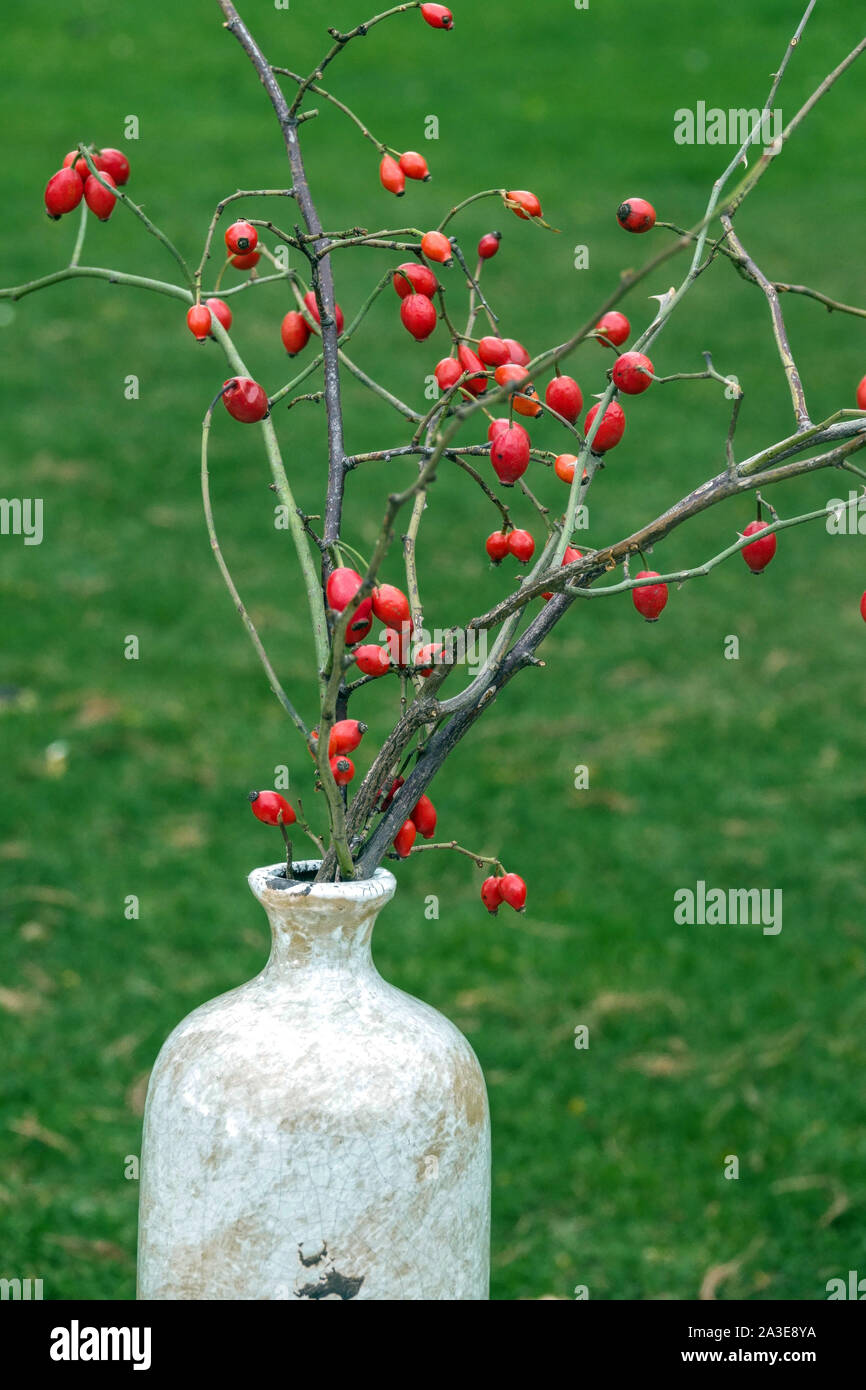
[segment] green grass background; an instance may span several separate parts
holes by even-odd
[[[863,539],[828,537],[821,526],[785,533],[770,571],[754,580],[739,559],[675,594],[657,626],[640,623],[627,597],[577,605],[543,650],[547,666],[516,679],[434,783],[442,832],[502,858],[529,880],[528,914],[486,917],[469,861],[419,856],[401,867],[399,896],[377,927],[376,960],[385,977],[443,1009],[468,1035],[487,1072],[495,1132],[493,1298],[569,1297],[579,1283],[595,1298],[695,1298],[710,1270],[720,1298],[822,1299],[827,1279],[866,1264],[864,1245],[863,623]],[[1,495],[45,498],[45,543],[0,539],[3,633],[0,852],[4,885],[1,956],[0,1275],[43,1277],[46,1298],[133,1298],[137,1183],[124,1177],[125,1156],[137,1154],[145,1080],[161,1041],[186,1011],[257,972],[266,954],[266,928],[243,877],[278,848],[245,808],[244,794],[285,762],[312,804],[308,758],[269,692],[208,551],[198,495],[198,423],[225,372],[216,346],[194,347],[178,303],[94,281],[64,285],[0,309],[4,349]],[[697,221],[728,150],[672,143],[677,106],[759,106],[799,15],[796,0],[761,0],[708,9],[680,0],[663,5],[470,2],[449,36],[404,15],[357,43],[330,72],[332,84],[391,145],[424,148],[436,177],[395,204],[378,186],[375,152],[331,109],[302,129],[309,170],[326,225],[435,224],[453,201],[490,184],[536,189],[559,237],[518,222],[493,204],[471,208],[457,226],[465,245],[494,225],[506,233],[487,280],[504,328],[536,350],[563,338],[601,301],[618,274],[668,235],[629,240],[612,220],[620,198],[640,191],[676,223]],[[279,135],[252,71],[206,0],[177,6],[59,0],[8,14],[0,105],[7,153],[0,283],[19,283],[64,264],[76,227],[41,215],[43,183],[79,137],[121,145],[126,115],[141,119],[129,191],[194,260],[215,200],[239,186],[277,186],[286,176]],[[768,273],[862,304],[862,73],[856,70],[816,111],[738,219],[741,237]],[[217,419],[212,454],[214,501],[226,555],[286,683],[311,719],[310,644],[289,541],[269,525],[272,501],[259,435]],[[730,406],[709,383],[678,383],[632,402],[627,433],[592,493],[590,541],[610,542],[718,469]],[[790,431],[790,407],[762,296],[721,264],[703,278],[652,354],[659,372],[698,370],[703,348],[746,389],[737,447],[742,457]],[[510,588],[482,553],[495,514],[464,474],[444,470],[436,484],[419,549],[427,621],[457,623]],[[866,364],[863,322],[790,298],[784,306],[815,419],[850,403]],[[323,50],[324,27],[363,19],[356,0],[292,1],[288,12],[248,0],[243,11],[274,61],[307,69]],[[673,925],[673,891],[701,878],[714,885],[783,888],[784,931]],[[412,345],[384,295],[351,349],[366,368],[414,403],[445,339]],[[860,36],[850,3],[820,4],[781,94],[787,116]],[[270,390],[288,377],[277,330],[287,293],[279,285],[235,298],[237,344]],[[169,278],[172,262],[121,209],[88,232],[84,260]],[[304,406],[277,424],[300,503],[317,512],[325,469],[322,414]],[[728,544],[753,512],[749,500],[707,513],[655,552],[660,569],[698,562]],[[386,489],[410,476],[397,460],[351,476],[347,537],[364,550],[374,537]],[[347,443],[353,451],[402,441],[401,420],[346,380]],[[337,294],[349,314],[394,257],[369,250],[340,255]],[[770,494],[786,515],[822,505],[856,481],[834,473]],[[393,716],[393,686],[361,695],[355,712],[373,725],[360,767]],[[636,332],[683,265],[677,261],[628,298]],[[586,395],[602,390],[607,359],[590,343],[573,360]],[[563,485],[538,470],[536,488],[558,506]],[[45,750],[60,739],[69,753],[58,777]],[[125,635],[140,637],[140,661],[123,660]],[[575,765],[590,766],[590,790],[573,789]],[[574,245],[590,247],[590,269],[573,269]],[[440,118],[440,141],[424,144],[427,115]],[[140,896],[140,921],[124,920],[126,895]],[[572,1046],[579,1023],[591,1025],[589,1051]],[[740,1156],[739,1181],[722,1177],[727,1154]],[[124,400],[124,377],[140,377],[140,400]],[[535,434],[547,448],[563,444],[547,422]],[[423,916],[429,892],[440,894],[439,921]],[[740,637],[740,660],[723,659],[728,634]]]

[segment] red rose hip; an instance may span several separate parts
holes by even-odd
[[[491,461],[501,483],[506,486],[512,486],[526,472],[530,455],[530,439],[525,429],[516,423],[498,432],[491,443]]]
[[[281,824],[289,825],[295,822],[297,818],[295,811],[282,795],[274,791],[265,790],[263,791],[250,791],[249,798],[253,815],[263,823],[275,826]]]
[[[645,355],[635,351],[631,351],[621,355],[617,359],[612,370],[612,379],[616,387],[624,393],[637,395],[645,391],[652,383],[654,370],[652,362]]]
[[[595,327],[595,332],[616,346],[621,346],[627,339],[630,334],[630,323],[626,316],[618,311],[610,311],[601,317]],[[602,346],[609,346],[606,342],[602,341]]]
[[[598,454],[606,452],[616,446],[624,434],[626,424],[625,413],[616,401],[612,401],[606,409],[591,444],[592,450]],[[600,407],[596,405],[588,411],[584,425],[584,431],[587,437]]]
[[[488,536],[485,546],[488,555],[494,564],[499,564],[509,552],[509,537],[502,531],[497,531]]]
[[[520,912],[524,911],[527,894],[527,889],[524,881],[519,875],[512,873],[506,873],[500,881],[500,889],[502,901],[510,906],[516,911]]]
[[[244,220],[239,220],[229,226],[225,233],[225,242],[230,254],[235,255],[239,254],[246,255],[254,251],[258,241],[258,233],[256,227]]]
[[[654,585],[648,585],[632,589],[633,602],[637,611],[649,622],[657,621],[668,600],[668,588],[666,584],[662,583]],[[658,577],[658,572],[642,570],[635,577],[639,579],[654,578]]]
[[[84,190],[82,180],[73,167],[65,167],[52,176],[46,187],[44,197],[45,205],[48,216],[54,220],[71,211],[80,203]]]
[[[491,915],[496,915],[502,902],[501,877],[491,876],[482,882],[480,893],[483,904]]]
[[[112,190],[114,186],[114,181],[109,173],[101,172],[99,178],[91,174],[84,184],[84,197],[88,207],[100,221],[107,221],[111,215],[116,202],[116,195]],[[105,187],[106,182],[112,187]]]
[[[430,336],[435,329],[438,317],[436,308],[430,298],[423,294],[413,293],[402,300],[400,308],[401,321],[409,333],[418,341],[423,341]]]
[[[453,16],[451,11],[444,5],[433,3],[423,3],[420,7],[421,15],[429,26],[439,29],[450,30],[453,26]]]
[[[741,553],[748,567],[752,573],[757,574],[761,573],[774,557],[777,547],[777,540],[775,532],[744,546]],[[756,535],[766,529],[767,523],[763,521],[755,520],[745,527],[743,535],[748,536]]]
[[[288,354],[293,357],[305,347],[311,335],[311,330],[307,321],[299,311],[289,311],[283,318],[281,326],[281,339]]]
[[[535,550],[535,543],[530,533],[521,529],[516,529],[508,534],[508,550],[521,564],[527,564],[531,559]]]
[[[632,233],[643,233],[651,229],[655,225],[656,213],[651,204],[642,198],[631,198],[624,201],[617,210],[617,219],[621,227]]]
[[[399,297],[403,299],[414,292],[432,298],[438,287],[438,283],[430,268],[417,262],[402,263],[394,273],[393,279],[394,287]]]
[[[574,425],[582,408],[583,398],[579,385],[572,377],[561,375],[556,377],[548,384],[545,394],[545,401],[548,407]]]
[[[267,394],[261,385],[249,378],[234,377],[224,383],[223,403],[231,416],[242,423],[255,423],[265,418],[270,413]]]

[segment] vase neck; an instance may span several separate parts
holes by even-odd
[[[356,973],[372,969],[371,938],[377,914],[393,895],[396,885],[393,875],[379,868],[371,879],[338,883],[311,884],[318,864],[309,861],[295,866],[298,881],[286,883],[284,866],[272,866],[254,871],[249,878],[251,890],[266,912],[271,926],[272,947],[265,973],[271,976],[296,975],[298,971]]]

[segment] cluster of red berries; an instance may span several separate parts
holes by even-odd
[[[515,873],[506,873],[502,875],[491,876],[484,880],[480,892],[481,900],[491,915],[496,915],[500,906],[506,904],[518,912],[524,912],[527,894],[527,888],[523,879]]]
[[[396,159],[388,153],[383,154],[379,168],[379,175],[383,188],[399,197],[404,195],[407,178],[420,181],[429,181],[431,177],[426,161],[422,155],[416,151],[406,151]]]
[[[346,786],[355,778],[355,768],[353,761],[347,755],[358,748],[367,729],[367,724],[353,719],[342,719],[333,725],[329,735],[328,752],[331,771],[338,786]],[[313,730],[311,735],[312,745],[310,749],[311,753],[315,758],[314,749],[318,747],[318,730]]]
[[[303,297],[303,303],[310,320],[300,311],[294,310],[287,313],[282,321],[281,328],[281,339],[286,352],[292,357],[296,355],[305,347],[315,330],[314,325],[321,327],[321,318],[314,291],[310,290]],[[338,334],[342,334],[345,324],[344,316],[339,304],[335,304],[335,321]]]
[[[221,299],[212,297],[205,300],[204,304],[198,303],[192,306],[188,311],[186,317],[188,328],[198,342],[204,342],[208,337],[212,337],[212,316],[219,321],[225,331],[230,331],[233,316],[229,306]]]
[[[96,178],[78,149],[71,151],[65,156],[62,168],[49,179],[44,196],[46,212],[53,221],[72,211],[79,205],[83,197],[87,206],[100,221],[107,221],[115,205],[116,195],[112,190],[128,181],[130,168],[127,158],[121,151],[113,148],[87,151],[103,182]]]
[[[349,618],[346,631],[346,641],[360,672],[371,677],[381,677],[393,668],[412,671],[427,678],[442,655],[442,644],[428,644],[421,646],[415,654],[414,666],[411,659],[411,638],[413,627],[408,598],[398,587],[388,584],[381,584],[355,606]],[[330,574],[326,586],[326,597],[329,608],[335,614],[342,613],[352,604],[362,584],[362,577],[357,571],[348,567],[339,567]],[[387,645],[365,644],[363,640],[371,632],[374,616],[385,625]]]
[[[426,839],[432,839],[437,826],[437,812],[432,801],[426,794],[422,794],[412,811],[411,815],[404,821],[393,841],[393,847],[398,857],[402,859],[408,857],[418,835]],[[399,776],[394,780],[390,789],[381,806],[382,811],[387,810],[396,792],[403,784],[404,779]]]
[[[492,533],[488,538],[486,544],[487,553],[494,565],[498,565],[510,553],[522,564],[527,564],[531,559],[535,550],[535,543],[530,533],[521,529],[503,530]]]
[[[415,262],[401,264],[393,274],[394,288],[400,300],[400,317],[405,328],[418,341],[424,341],[435,329],[438,315],[432,299],[439,287],[437,279],[428,266]]]

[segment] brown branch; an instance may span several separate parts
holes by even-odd
[[[728,241],[745,273],[761,288],[766,298],[770,311],[776,345],[788,384],[798,430],[810,429],[812,423],[807,407],[801,378],[792,353],[777,290],[746,251],[733,228],[730,217],[724,213],[720,219],[726,232]]]

